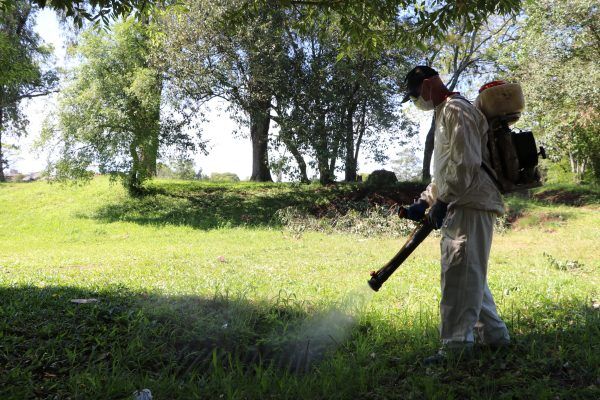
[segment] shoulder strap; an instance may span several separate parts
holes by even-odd
[[[488,175],[492,180],[497,187],[501,194],[504,190],[503,186],[499,180],[497,179],[495,175],[489,167],[482,161],[481,166],[481,167]]]

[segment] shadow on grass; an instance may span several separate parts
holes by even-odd
[[[257,302],[238,297],[163,296],[155,294],[132,292],[120,286],[93,291],[67,286],[39,288],[25,286],[0,289],[0,297],[4,300],[0,309],[0,399],[46,398],[122,398],[143,387],[152,387],[158,398],[175,398],[172,391],[191,394],[205,393],[210,398],[229,389],[231,376],[289,375],[295,376],[307,374],[345,341],[356,326],[355,318],[338,310],[331,310],[309,316],[294,299],[280,296],[271,302]],[[263,391],[267,388],[256,387],[252,390]]]
[[[256,302],[241,298],[185,296],[172,297],[134,292],[119,286],[93,291],[72,287],[0,287],[2,302],[0,310],[0,399],[44,398],[127,399],[135,389],[150,388],[157,399],[218,398],[379,398],[557,398],[598,398],[600,319],[598,310],[576,301],[557,304],[547,301],[513,311],[507,321],[515,343],[507,353],[483,351],[471,360],[426,369],[419,361],[434,351],[437,345],[434,314],[419,323],[407,320],[396,324],[375,314],[362,315],[356,323],[344,325],[349,335],[331,339],[335,346],[316,354],[311,364],[299,367],[306,359],[300,356],[306,343],[297,341],[297,327],[311,326],[310,321],[340,323],[329,318],[319,319],[291,298],[279,298],[269,302]],[[74,304],[71,299],[98,299],[88,304]]]
[[[320,215],[332,210],[345,214],[349,209],[364,207],[371,201],[383,201],[393,204],[397,202],[409,203],[422,188],[421,184],[406,183],[376,190],[363,184],[345,184],[326,186],[287,184],[236,184],[170,183],[160,182],[148,187],[145,196],[134,198],[126,198],[119,202],[105,205],[91,214],[82,216],[108,222],[124,221],[147,225],[183,225],[206,230],[217,228],[242,226],[253,227],[278,227],[282,224],[275,215],[278,210],[288,207],[293,207],[314,215]]]

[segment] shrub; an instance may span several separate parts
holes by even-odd
[[[396,176],[393,171],[388,171],[384,169],[380,169],[382,170],[377,170],[372,172],[369,176],[367,180],[367,184],[374,186],[388,186],[396,184],[398,181]]]
[[[234,173],[227,172],[223,173],[218,173],[214,172],[216,173],[211,173],[210,178],[211,181],[218,182],[239,182],[240,178]]]

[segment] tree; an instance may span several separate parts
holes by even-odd
[[[197,176],[194,168],[194,164],[193,160],[186,158],[178,158],[171,161],[170,165],[162,162],[157,163],[157,177],[167,179],[177,179],[188,180],[201,179],[202,177],[201,171]]]
[[[169,3],[168,1],[156,0],[53,0],[49,1],[45,0],[32,0],[31,4],[40,8],[49,7],[69,17],[72,17],[74,21],[79,27],[83,26],[84,21],[89,21],[102,22],[105,26],[109,26],[110,22],[116,20],[121,17],[125,18],[133,14],[137,17],[144,17],[156,7],[163,6]],[[20,0],[4,0],[0,5],[0,12],[5,11],[11,11],[17,8]]]
[[[250,179],[254,181],[271,181],[268,157],[269,131],[271,120],[271,110],[275,84],[280,77],[276,74],[282,71],[273,67],[280,64],[278,60],[282,55],[282,48],[279,42],[283,15],[277,6],[265,2],[260,8],[245,8],[243,12],[232,13],[239,7],[239,1],[189,0],[184,11],[174,9],[164,15],[161,36],[165,44],[158,61],[164,66],[176,97],[192,99],[197,105],[219,97],[229,102],[230,108],[240,123],[247,124],[252,146],[252,174]]]
[[[49,170],[57,179],[84,178],[90,175],[89,168],[96,164],[100,172],[122,177],[125,187],[133,194],[138,193],[144,180],[156,175],[156,163],[159,146],[177,145],[182,150],[194,148],[195,143],[183,129],[189,121],[185,114],[178,114],[171,108],[161,114],[161,103],[162,80],[161,73],[149,63],[150,46],[148,34],[148,25],[128,20],[114,25],[112,33],[92,29],[85,32],[76,51],[81,60],[69,85],[60,96],[57,126],[46,129],[47,143],[56,138],[59,152],[59,159],[49,165]]]
[[[418,156],[417,156],[419,149],[409,146],[405,146],[398,152],[397,156],[398,158],[392,160],[392,169],[399,181],[413,181],[421,179],[421,166],[422,162]]]
[[[335,166],[338,156],[341,140],[332,115],[335,106],[333,85],[331,85],[332,71],[337,56],[335,39],[325,31],[331,28],[326,24],[320,23],[306,26],[302,34],[294,23],[300,14],[294,12],[289,14],[285,29],[285,40],[286,56],[279,59],[280,63],[276,67],[281,71],[285,71],[274,94],[275,98],[274,109],[276,113],[274,117],[280,128],[278,140],[284,143],[298,164],[302,182],[308,182],[305,155],[311,156],[311,164],[316,165],[320,182],[324,184],[332,182],[335,176]]]
[[[413,18],[415,25],[409,35],[435,36],[444,32],[453,22],[467,15],[473,23],[484,20],[491,14],[505,14],[519,10],[522,0],[470,0],[433,2],[435,7],[426,9],[422,0],[382,0],[376,1],[350,0],[239,0],[236,9],[243,13],[249,8],[261,7],[267,2],[276,7],[286,8],[292,5],[301,5],[315,8],[314,12],[306,14],[307,19],[319,18],[319,14],[337,14],[343,17],[341,26],[350,48],[366,44],[375,49],[381,41],[382,30],[372,28],[392,21],[397,22],[398,15],[407,11],[415,11]],[[168,0],[32,0],[40,7],[50,7],[73,18],[80,27],[85,20],[94,21],[102,21],[107,27],[111,21],[121,17],[125,18],[131,15],[144,19],[151,11],[178,3]],[[12,9],[19,0],[4,0],[0,5],[0,10]],[[398,31],[407,27],[395,26],[393,30]]]
[[[3,138],[10,136],[18,137],[25,133],[27,121],[21,110],[20,105],[23,100],[41,96],[45,96],[55,91],[58,83],[57,73],[50,66],[52,50],[42,44],[39,36],[33,30],[36,8],[30,1],[24,0],[15,3],[13,8],[6,10],[0,10],[0,182],[5,180],[3,169],[7,166],[7,160],[3,151]]]
[[[542,136],[551,156],[555,159],[568,158],[572,171],[581,179],[590,165],[595,179],[600,182],[600,95],[597,83],[600,79],[600,66],[598,62],[600,54],[600,20],[597,2],[589,0],[570,0],[564,1],[543,0],[536,2],[528,2],[525,11],[527,17],[524,21],[520,40],[506,50],[507,75],[518,79],[524,90],[527,110],[525,122],[533,125],[537,134]]]
[[[286,13],[284,42],[287,58],[278,66],[284,73],[275,93],[274,118],[280,128],[277,139],[285,145],[297,162],[302,182],[307,182],[306,164],[314,164],[318,170],[320,183],[326,184],[334,180],[336,169],[343,168],[346,181],[355,181],[360,151],[366,148],[369,155],[379,159],[383,159],[386,143],[396,140],[400,130],[411,131],[407,121],[398,114],[398,75],[407,70],[407,56],[400,50],[389,48],[376,55],[357,49],[351,54],[341,54],[340,49],[343,39],[340,33],[339,21],[328,17],[309,25],[303,22],[302,7]],[[310,157],[308,163],[304,157]]]

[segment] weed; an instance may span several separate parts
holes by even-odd
[[[543,255],[546,259],[552,268],[561,271],[569,271],[581,269],[585,265],[576,260],[570,260],[560,261],[555,258],[549,254],[544,252]]]
[[[415,228],[415,224],[411,221],[399,218],[397,214],[397,207],[389,207],[377,205],[370,207],[359,207],[351,208],[344,214],[334,209],[325,216],[317,217],[309,214],[294,207],[289,207],[278,210],[274,215],[285,229],[297,235],[309,230],[326,233],[345,233],[368,237],[384,236],[391,237],[399,237],[408,235]]]

